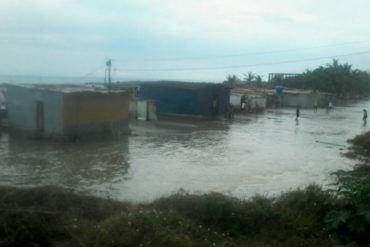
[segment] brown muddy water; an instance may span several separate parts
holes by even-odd
[[[348,146],[346,140],[370,129],[362,124],[362,108],[370,109],[370,102],[363,102],[345,107],[337,107],[330,114],[320,108],[317,114],[310,110],[301,110],[300,120],[295,122],[295,109],[268,110],[265,114],[236,116],[234,121],[210,121],[201,123],[135,122],[131,124],[132,136],[101,138],[97,140],[81,141],[74,143],[61,143],[44,140],[31,140],[12,136],[5,132],[0,132],[0,185],[25,186],[57,185],[94,195],[136,202],[148,202],[160,197],[169,195],[182,189],[191,193],[220,192],[242,198],[247,198],[255,194],[272,195],[312,183],[316,183],[325,186],[331,182],[330,173],[339,169],[350,169],[356,162],[340,155]]]

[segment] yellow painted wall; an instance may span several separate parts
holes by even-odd
[[[64,126],[105,123],[113,121],[128,121],[129,117],[129,95],[125,93],[113,93],[109,94],[95,93],[79,93],[75,94],[68,94],[64,96],[64,107],[63,112],[64,122]]]

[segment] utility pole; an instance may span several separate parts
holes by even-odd
[[[106,72],[108,71],[108,89],[110,93],[111,89],[111,59],[108,59],[106,62],[106,67],[107,65]]]

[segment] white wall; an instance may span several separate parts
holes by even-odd
[[[245,95],[247,103],[249,103],[252,110],[255,109],[256,103],[257,103],[259,109],[265,109],[266,107],[267,101],[267,97],[259,96],[253,96],[246,94]],[[243,95],[244,94],[235,93],[231,93],[230,96],[230,103],[235,109],[240,110],[241,104],[241,99]]]
[[[255,109],[256,105],[257,105],[259,109],[265,109],[266,107],[267,102],[267,98],[265,97],[253,97],[255,98],[250,98],[250,102],[252,110],[253,109]]]
[[[283,106],[288,107],[295,107],[298,105],[301,107],[305,108],[309,108],[313,107],[314,102],[317,101],[319,104],[319,102],[322,97],[321,95],[317,94],[283,94]]]
[[[231,93],[230,96],[230,104],[236,109],[240,109],[241,101],[242,94],[235,93]]]

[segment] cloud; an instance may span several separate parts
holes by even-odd
[[[139,0],[131,1],[113,0],[107,1],[87,0],[3,0],[0,3],[0,47],[2,55],[0,59],[0,73],[6,74],[16,69],[20,73],[36,73],[47,67],[48,73],[83,74],[94,68],[106,58],[111,57],[124,60],[121,68],[180,67],[204,67],[217,65],[244,64],[275,61],[321,55],[347,53],[345,46],[342,50],[326,49],[260,56],[248,56],[220,60],[210,59],[165,63],[147,61],[171,58],[213,56],[217,55],[275,50],[339,43],[360,40],[370,40],[370,34],[367,30],[370,19],[368,12],[370,2],[363,0],[354,0],[350,4],[343,0],[304,0],[300,1],[288,0],[275,1],[265,0],[186,0]],[[151,75],[165,78],[169,76],[178,77],[191,75],[179,72],[155,73],[138,73],[139,76]],[[215,74],[219,77],[229,71],[223,71],[211,74],[206,71],[192,72],[193,77],[211,77]],[[291,71],[303,69],[304,65],[291,65]],[[271,68],[257,68],[257,70],[274,70],[278,72],[279,67]],[[359,65],[366,66],[366,61],[358,59]],[[362,44],[363,49],[369,48],[369,44]],[[347,47],[350,53],[356,46]]]

